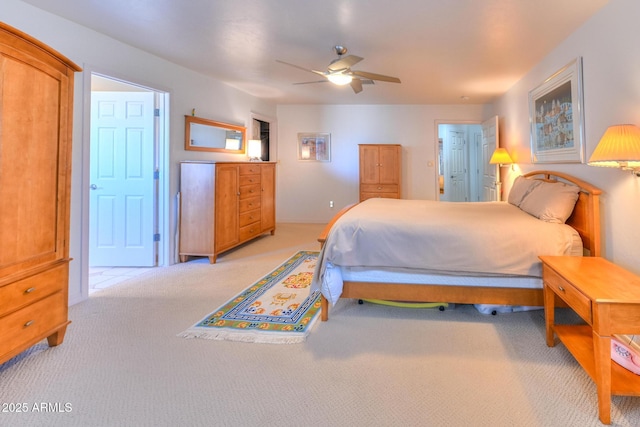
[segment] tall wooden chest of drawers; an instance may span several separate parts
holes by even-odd
[[[180,201],[180,232],[179,255],[182,262],[186,261],[189,256],[208,256],[211,263],[215,263],[217,255],[267,232],[275,234],[275,164],[267,162],[191,162],[181,162]]]

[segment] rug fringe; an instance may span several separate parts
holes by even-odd
[[[222,331],[220,330],[214,331],[195,329],[189,329],[177,335],[179,337],[189,339],[197,338],[202,339],[219,340],[223,340],[239,342],[256,343],[287,344],[294,344],[306,342],[306,335],[294,336],[284,336],[270,335],[263,332],[259,334],[253,333],[249,331],[245,333],[241,332]]]

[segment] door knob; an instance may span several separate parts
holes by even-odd
[[[91,184],[90,187],[91,190],[95,190],[98,189],[97,185],[95,184]]]

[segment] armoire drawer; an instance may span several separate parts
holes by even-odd
[[[240,200],[239,205],[239,212],[242,213],[247,212],[251,210],[257,209],[261,207],[261,199],[258,195],[258,197],[249,198]]]
[[[240,186],[239,191],[240,189],[240,199],[243,199],[255,197],[260,195],[260,185],[259,183],[257,184],[244,186]]]
[[[360,191],[364,193],[398,193],[399,189],[398,185],[394,184],[361,184]]]
[[[36,338],[44,333],[57,327],[67,322],[67,307],[66,294],[62,292],[57,292],[22,309],[0,318],[0,358],[7,353]]]
[[[239,167],[239,174],[242,175],[251,175],[260,174],[260,165],[258,164],[241,164]]]
[[[260,175],[240,175],[239,178],[240,186],[252,185],[256,184],[260,184],[261,180],[260,179]]]
[[[400,198],[398,193],[361,193],[360,197],[361,201],[372,198],[391,198],[398,199]]]
[[[62,290],[63,286],[67,286],[67,274],[68,264],[65,264],[35,275],[26,278],[9,284],[5,286],[0,287],[0,316],[7,314],[20,308],[28,305],[48,295]]]
[[[243,227],[240,227],[239,237],[241,242],[244,241],[248,240],[260,234],[261,229],[260,228],[260,223],[259,221]]]
[[[261,213],[260,209],[256,209],[248,212],[242,213],[241,213],[239,217],[239,223],[240,227],[243,227],[247,225],[251,224],[255,222],[260,221],[261,217]]]

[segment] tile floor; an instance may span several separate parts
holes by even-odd
[[[89,294],[106,288],[115,285],[131,278],[150,271],[153,267],[90,267],[89,276]]]

